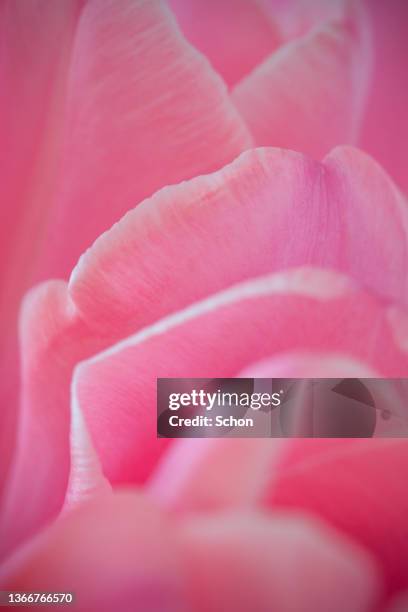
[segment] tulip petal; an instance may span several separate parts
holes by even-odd
[[[165,319],[116,345],[78,366],[73,379],[73,395],[83,412],[91,437],[101,461],[104,473],[112,483],[139,482],[161,453],[164,439],[156,440],[156,378],[161,377],[232,377],[252,361],[284,351],[307,348],[319,351],[333,350],[345,353],[386,375],[399,375],[407,370],[408,358],[395,344],[387,308],[365,293],[352,288],[343,277],[314,269],[302,269],[259,279],[237,286]]]
[[[377,439],[364,441],[360,440],[346,441],[337,440],[334,447],[326,441],[302,440],[294,441],[288,449],[288,455],[280,471],[280,476],[273,482],[265,499],[268,507],[298,508],[319,516],[372,551],[381,563],[389,592],[408,587],[408,576],[406,560],[408,553],[408,531],[406,518],[408,510],[408,496],[405,480],[401,476],[408,468],[408,440]]]
[[[331,152],[324,161],[330,177],[328,181],[330,196],[336,199],[340,211],[343,207],[343,221],[350,237],[340,256],[340,269],[348,271],[365,285],[369,286],[389,299],[407,303],[408,289],[407,270],[408,254],[407,246],[408,228],[408,201],[398,190],[387,174],[368,157],[349,147],[340,147]],[[398,280],[393,272],[397,269],[401,275]],[[385,275],[388,281],[384,283]]]
[[[179,522],[172,521],[139,494],[132,492],[118,492],[107,500],[85,504],[52,526],[16,555],[3,567],[0,579],[1,588],[18,591],[75,592],[75,608],[83,612],[108,612],[114,609],[129,611],[139,608],[151,612],[237,612],[277,610],[281,612],[320,610],[344,611],[344,593],[347,593],[347,609],[351,612],[364,612],[373,606],[379,596],[379,578],[376,566],[365,552],[327,527],[298,515],[235,514],[231,513]]]
[[[38,245],[34,238],[41,233],[42,226],[49,202],[49,192],[53,183],[52,174],[55,169],[54,158],[57,154],[51,131],[58,132],[54,125],[55,116],[62,113],[61,97],[69,53],[81,5],[79,0],[62,0],[56,4],[42,0],[28,0],[22,3],[6,0],[0,5],[0,34],[2,42],[2,61],[0,67],[0,130],[2,138],[2,146],[0,156],[0,189],[2,216],[0,227],[1,256],[0,260],[1,296],[1,309],[16,311],[19,297],[30,276],[31,267]],[[10,324],[2,316],[0,320],[2,339]]]
[[[288,2],[285,0],[259,0],[264,8],[272,14],[276,20],[280,29],[287,40],[298,38],[306,34],[312,29],[329,21],[343,19],[350,13],[350,4],[349,0],[320,0],[297,0],[294,2]]]
[[[14,445],[17,414],[16,408],[19,384],[18,367],[17,324],[19,301],[30,280],[44,220],[47,213],[57,154],[55,147],[55,117],[61,114],[61,94],[68,55],[81,4],[76,0],[62,0],[58,2],[43,0],[27,0],[23,2],[4,0],[0,5],[0,29],[1,51],[0,74],[0,131],[2,144],[0,154],[0,202],[1,212],[0,235],[0,406],[0,497]]]
[[[400,594],[391,600],[391,602],[384,609],[385,612],[406,612],[408,609],[408,592],[403,592],[405,593]]]
[[[29,292],[25,299],[21,331],[24,340],[22,348],[22,379],[20,420],[15,458],[10,470],[10,476],[2,504],[2,513],[0,517],[0,557],[10,549],[10,542],[16,543],[24,536],[32,536],[33,528],[43,524],[54,518],[61,508],[66,491],[70,461],[69,433],[70,427],[70,412],[66,409],[67,395],[71,378],[72,364],[80,360],[86,343],[86,328],[76,316],[75,308],[67,293],[66,284],[62,281],[53,281]],[[100,340],[93,339],[92,347],[104,347]],[[18,507],[18,519],[16,513]]]
[[[408,75],[407,68],[408,46],[407,28],[408,18],[408,3],[403,0],[389,0],[385,3],[377,1],[367,1],[366,3],[373,26],[374,34],[373,39],[375,55],[374,69],[369,92],[370,103],[367,107],[360,145],[377,159],[386,169],[400,186],[408,193],[408,154],[407,150],[408,132],[407,110],[408,106]]]
[[[82,506],[58,521],[13,558],[3,569],[1,580],[2,588],[19,591],[46,591],[62,593],[73,592],[75,597],[74,609],[84,612],[110,612],[115,609],[126,611],[135,610],[135,601],[139,610],[158,612],[181,612],[185,611],[180,557],[177,553],[174,531],[166,517],[160,514],[155,507],[139,494],[128,492],[120,492],[103,500],[95,500]]]
[[[24,292],[36,279],[67,276],[82,251],[129,209],[162,186],[218,169],[251,144],[249,133],[231,102],[221,78],[212,71],[207,61],[184,40],[169,10],[158,0],[87,2],[68,1],[48,2],[28,0],[22,3],[4,1],[0,8],[0,29],[3,61],[0,70],[0,125],[3,143],[0,170],[0,194],[5,216],[0,227],[1,256],[0,261],[0,333],[2,340],[0,401],[11,410],[3,410],[0,432],[1,463],[0,482],[1,487],[14,439],[18,357],[16,334],[18,305]]]
[[[282,377],[280,378],[316,378],[318,373],[320,378],[335,378],[340,377],[349,378],[360,377],[367,378],[379,376],[365,364],[360,363],[346,355],[329,353],[325,354],[301,352],[278,354],[276,356],[248,366],[239,375],[243,377],[264,378]]]
[[[94,449],[87,430],[81,410],[73,400],[71,410],[71,423],[70,452],[71,456],[70,475],[65,501],[64,510],[70,510],[78,504],[89,498],[93,498],[100,495],[105,495],[111,491],[111,487],[103,475],[99,460]]]
[[[287,267],[308,263],[339,268],[350,273],[383,296],[407,301],[405,202],[385,174],[366,155],[351,149],[337,149],[323,165],[292,152],[270,149],[247,152],[221,171],[161,191],[132,211],[97,241],[81,259],[68,284],[53,283],[36,288],[26,299],[22,314],[21,342],[24,359],[22,370],[22,419],[19,448],[8,494],[10,520],[15,524],[15,507],[24,508],[18,527],[23,533],[53,516],[63,503],[69,470],[69,387],[73,369],[76,364],[170,313],[244,279]],[[407,327],[404,314],[395,311],[390,319],[392,332],[402,352],[406,352]],[[391,358],[378,364],[382,373],[405,374],[404,361]],[[32,482],[33,456],[37,457],[42,471],[35,502],[26,482]],[[259,357],[248,353],[246,362],[239,363],[232,375]],[[366,232],[375,248],[371,251],[361,237]],[[358,318],[353,346],[359,342]],[[385,228],[390,240],[385,243],[382,236]],[[373,192],[366,188],[370,181],[376,186]],[[354,223],[357,219],[365,222],[362,229]],[[48,505],[45,501],[41,486],[47,490]],[[145,462],[145,478],[152,464]],[[328,343],[323,350],[338,350]],[[269,351],[258,358],[271,356]],[[377,213],[371,215],[370,204]],[[210,375],[221,373],[215,368]]]
[[[362,35],[350,21],[332,21],[314,30],[304,37],[289,42],[269,57],[235,87],[232,93],[232,99],[249,127],[257,145],[262,146],[270,145],[300,151],[320,160],[334,146],[341,144],[355,144],[358,138],[369,76],[369,55],[366,42],[361,40]]]
[[[243,279],[292,266],[308,264],[338,268],[389,299],[408,302],[407,260],[408,204],[379,166],[369,156],[349,147],[336,148],[322,165],[296,153],[274,149],[259,149],[245,153],[220,172],[160,191],[124,217],[111,231],[104,234],[82,258],[71,276],[69,291],[84,320],[92,327],[119,329],[122,337],[170,312]]]
[[[161,187],[218,169],[252,144],[247,130],[230,101],[224,84],[205,59],[184,40],[170,11],[158,0],[106,0],[89,0],[84,7],[78,26],[71,61],[67,87],[60,183],[47,235],[48,243],[40,264],[40,275],[44,278],[69,274],[79,254],[128,210]]]
[[[190,575],[189,583],[194,604],[192,608],[198,612],[231,610],[235,612],[258,611],[301,612],[320,611],[343,612],[346,598],[348,611],[361,612],[371,609],[379,594],[380,577],[374,564],[366,553],[331,530],[316,522],[306,519],[299,515],[284,516],[276,513],[270,516],[251,514],[241,516],[226,514],[219,516],[190,519],[185,529],[189,535],[188,548],[188,568]]]
[[[259,2],[255,0],[199,0],[170,0],[169,4],[176,16],[184,33],[194,46],[207,56],[211,63],[224,79],[229,86],[233,85],[252,70],[260,62],[278,47],[280,40],[280,34],[269,11],[263,10]]]
[[[249,506],[258,501],[265,482],[270,476],[272,461],[280,456],[282,444],[278,441],[271,442],[267,439],[194,439],[175,440],[161,458],[148,483],[149,490],[164,507],[180,512],[211,511],[240,506]]]

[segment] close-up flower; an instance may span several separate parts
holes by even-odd
[[[408,404],[408,114],[408,2],[397,0],[2,0],[0,6],[0,127],[2,150],[0,169],[0,334],[0,591],[14,593],[73,593],[73,608],[84,611],[199,612],[403,612],[408,610]],[[176,439],[157,436],[157,379],[239,379],[336,378],[388,379],[372,429],[379,435],[362,437],[361,429],[328,437],[232,437]],[[12,600],[0,594],[0,604],[35,606],[36,599]],[[38,603],[54,607],[59,601],[46,599]]]

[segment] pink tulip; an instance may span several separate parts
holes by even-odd
[[[408,92],[406,25],[408,5],[401,0],[280,1],[276,0],[6,0],[1,3],[0,122],[3,146],[0,187],[4,217],[1,225],[0,474],[0,587],[17,590],[75,591],[77,610],[222,611],[337,612],[378,612],[378,606],[399,606],[408,587],[408,497],[404,474],[408,467],[408,444],[404,438],[365,440],[166,440],[156,438],[156,377],[331,377],[404,377],[408,375],[408,218],[406,158]]]

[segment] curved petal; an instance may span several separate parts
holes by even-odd
[[[81,410],[73,400],[71,408],[70,456],[70,476],[66,494],[64,507],[65,511],[69,511],[78,504],[89,498],[94,498],[100,495],[105,495],[111,492],[111,488],[102,472],[99,460],[91,442]]]
[[[220,516],[195,518],[189,521],[185,529],[189,537],[187,555],[190,590],[192,594],[193,608],[198,612],[217,611],[245,612],[249,610],[289,612],[302,612],[319,611],[344,612],[344,594],[347,593],[347,611],[362,612],[373,608],[381,589],[381,578],[371,558],[362,550],[323,525],[295,514],[285,515],[276,513],[269,516],[256,514],[236,515],[227,513]]]
[[[159,0],[105,0],[89,0],[84,7],[77,29],[68,78],[59,188],[56,194],[55,211],[49,222],[46,247],[39,265],[41,278],[68,275],[79,254],[128,210],[161,187],[220,168],[252,144],[247,130],[230,101],[224,83],[211,69],[207,61],[185,41],[165,4]]]
[[[211,69],[207,61],[184,40],[169,10],[158,0],[88,2],[65,0],[54,2],[28,0],[21,3],[3,1],[0,8],[0,32],[2,43],[0,118],[2,149],[0,169],[0,198],[4,215],[0,228],[1,253],[0,330],[1,337],[0,366],[3,373],[0,386],[0,403],[11,408],[3,410],[0,432],[0,487],[4,477],[14,436],[17,395],[17,347],[16,332],[18,305],[24,292],[35,279],[67,276],[80,254],[102,232],[142,199],[165,185],[218,169],[251,144],[249,133],[229,99],[224,83]]]
[[[408,287],[406,269],[408,258],[407,244],[408,228],[408,201],[398,190],[388,176],[371,158],[348,147],[340,147],[331,152],[325,159],[325,166],[328,171],[328,197],[335,199],[344,224],[345,233],[350,236],[339,255],[341,270],[349,271],[353,276],[388,299],[407,303]],[[397,280],[395,269],[401,275]],[[385,275],[388,280],[384,283]]]
[[[62,97],[70,50],[82,2],[81,0],[62,0],[58,4],[40,0],[17,3],[12,0],[5,0],[0,7],[0,34],[2,42],[2,61],[0,67],[0,129],[2,140],[0,156],[0,194],[2,217],[0,228],[1,256],[0,260],[1,298],[0,304],[2,315],[0,322],[2,339],[10,326],[3,313],[8,310],[15,313],[19,298],[30,277],[31,266],[36,254],[53,182],[52,174],[55,169],[54,159],[57,155],[55,141],[58,130],[55,125],[56,116],[62,113]]]
[[[23,340],[22,351],[22,380],[20,418],[16,451],[2,503],[0,518],[0,557],[9,549],[10,540],[15,543],[24,537],[29,537],[35,529],[52,519],[61,509],[67,486],[70,461],[69,448],[70,413],[67,407],[67,393],[71,378],[72,364],[80,360],[86,343],[86,328],[76,315],[74,306],[67,296],[66,285],[63,281],[53,281],[29,292],[25,299],[25,306],[21,329]],[[103,347],[102,341],[93,339],[92,348]],[[8,521],[13,527],[12,531],[7,529]],[[18,520],[16,520],[16,508],[18,508]]]
[[[333,146],[357,143],[370,73],[371,60],[365,30],[360,31],[352,20],[330,21],[303,37],[289,42],[269,57],[235,87],[232,93],[232,99],[250,129],[256,144],[260,146],[271,145],[300,151],[320,160]]]
[[[259,499],[265,483],[270,477],[272,462],[279,458],[283,444],[266,439],[181,439],[173,442],[162,456],[160,462],[153,472],[148,483],[148,489],[163,506],[172,510],[181,512],[210,511],[240,506],[250,506]]]
[[[288,454],[281,468],[280,475],[272,484],[264,501],[270,508],[298,508],[319,516],[372,551],[381,563],[389,592],[408,587],[408,575],[406,561],[408,536],[406,516],[408,511],[408,496],[404,474],[408,468],[408,440],[375,439],[366,441],[358,440],[337,440],[335,446],[327,441],[301,440],[295,441],[288,447]]]
[[[336,148],[321,165],[297,153],[275,149],[260,149],[245,153],[220,172],[163,190],[126,215],[111,231],[103,235],[81,259],[70,279],[69,292],[82,316],[89,326],[119,330],[123,336],[191,302],[246,278],[305,263],[336,268],[347,273],[380,294],[397,301],[408,301],[407,261],[408,205],[388,177],[372,159],[351,147]]]
[[[156,440],[156,377],[231,377],[252,361],[287,350],[305,349],[325,351],[330,349],[348,353],[356,359],[360,359],[384,375],[397,375],[408,370],[408,358],[395,344],[387,310],[370,296],[352,289],[343,278],[330,273],[312,269],[295,271],[259,279],[233,288],[161,321],[78,366],[73,379],[73,394],[82,410],[105,474],[112,483],[137,482],[162,452],[163,439]]]
[[[135,609],[135,601],[139,609],[160,612],[186,612],[181,560],[177,550],[177,542],[173,526],[155,507],[139,494],[132,492],[120,492],[107,498],[84,504],[58,521],[21,551],[4,566],[0,578],[3,589],[28,591],[75,592],[75,609],[84,612],[110,612],[115,609],[130,611]]]
[[[313,378],[317,377],[317,372],[320,378],[331,378],[342,377],[346,378],[361,377],[368,378],[377,376],[377,374],[365,364],[359,362],[346,355],[329,353],[323,354],[319,353],[297,352],[289,352],[249,365],[239,375],[243,377],[266,378],[280,377],[297,378]]]
[[[406,144],[408,140],[408,122],[406,118],[406,110],[408,106],[408,84],[407,67],[408,47],[407,29],[408,17],[408,3],[403,0],[390,0],[386,3],[375,0],[366,0],[366,5],[373,24],[374,34],[373,38],[375,55],[373,76],[369,92],[370,100],[366,112],[361,141],[361,146],[379,160],[400,186],[408,193],[408,154]]]
[[[306,34],[312,29],[329,21],[337,19],[345,18],[350,11],[351,6],[357,4],[352,0],[323,0],[295,0],[293,3],[286,0],[259,0],[263,7],[273,15],[286,39],[289,40],[297,38]]]
[[[278,47],[280,40],[280,34],[269,11],[263,9],[258,0],[200,0],[169,0],[169,4],[176,16],[184,33],[194,46],[207,56],[214,67],[221,75],[228,85],[232,86],[253,69],[261,61]]]
[[[107,502],[86,504],[58,522],[12,559],[2,571],[1,586],[10,590],[76,592],[76,609],[84,612],[109,611],[113,609],[134,610],[135,602],[143,610],[166,612],[208,611],[245,612],[250,609],[308,612],[312,610],[343,611],[343,595],[346,591],[349,612],[363,612],[373,606],[378,596],[379,577],[374,563],[363,551],[334,532],[300,516],[269,516],[255,513],[246,515],[226,514],[209,518],[199,518],[180,523],[172,522],[138,494],[124,492],[113,495]]]
[[[17,322],[19,301],[30,280],[41,237],[43,223],[48,211],[57,151],[55,145],[55,117],[61,114],[61,97],[69,52],[81,5],[81,0],[62,0],[56,3],[45,0],[28,0],[24,2],[5,0],[0,5],[0,30],[1,50],[0,73],[0,129],[1,139],[0,162],[0,204],[1,212],[0,235],[0,406],[0,493],[2,490],[14,443],[17,414],[18,376]]]
[[[386,176],[368,157],[351,149],[340,149],[334,152],[323,165],[291,152],[271,149],[247,152],[220,172],[163,190],[131,212],[97,241],[81,259],[72,276],[68,287],[63,283],[52,283],[35,289],[26,300],[22,315],[22,424],[19,453],[10,487],[15,493],[7,495],[11,508],[24,508],[25,516],[21,516],[20,529],[36,525],[52,516],[62,503],[68,478],[69,386],[73,369],[76,364],[162,317],[239,281],[267,272],[307,262],[346,270],[383,295],[391,298],[407,300],[406,254],[406,203]],[[48,506],[44,507],[44,496],[39,492],[35,504],[26,486],[33,468],[32,456],[38,457],[49,497]],[[395,311],[389,321],[396,341],[403,343],[407,336],[405,315]],[[405,373],[403,360],[396,366],[394,357],[387,363],[385,352],[382,367],[387,372]],[[362,232],[369,237],[371,245],[362,240]],[[376,187],[373,192],[366,187],[370,181]],[[258,357],[248,354],[248,363]],[[242,362],[232,375],[247,364]],[[375,215],[369,213],[370,205],[376,211]],[[332,346],[325,346],[325,350],[338,350]],[[382,239],[385,231],[390,242]]]

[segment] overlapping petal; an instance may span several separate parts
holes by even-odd
[[[408,78],[406,60],[408,53],[407,25],[408,21],[408,4],[403,0],[390,0],[386,3],[376,0],[367,0],[366,3],[373,29],[373,40],[375,57],[374,70],[369,91],[369,103],[367,107],[360,145],[377,159],[391,175],[396,182],[408,193],[408,154],[406,144],[408,140],[408,122],[406,116],[406,110],[408,106]]]
[[[60,118],[63,111],[63,93],[69,55],[82,3],[81,0],[63,0],[58,3],[28,0],[22,3],[5,0],[0,6],[0,28],[2,44],[2,60],[0,68],[0,128],[2,140],[0,171],[0,194],[2,210],[2,222],[0,226],[1,255],[0,262],[1,294],[1,334],[3,340],[10,324],[5,316],[17,310],[19,298],[30,277],[31,268],[48,210],[50,194],[54,185],[55,162]]]
[[[371,56],[365,29],[358,28],[353,20],[328,21],[304,36],[287,43],[266,59],[249,75],[237,84],[232,93],[232,99],[249,127],[258,146],[276,146],[300,151],[320,160],[337,144],[357,144],[366,100],[367,87],[370,79]]]
[[[144,610],[166,612],[206,612],[210,610],[228,612],[245,612],[249,609],[307,612],[312,609],[329,609],[335,612],[344,610],[342,595],[346,592],[349,612],[364,612],[376,601],[379,593],[377,568],[367,554],[334,532],[302,517],[265,516],[259,513],[237,514],[231,513],[212,518],[197,518],[181,523],[171,520],[138,493],[119,492],[102,502],[86,504],[54,525],[11,561],[3,570],[1,581],[2,588],[29,591],[75,591],[76,609],[86,612],[115,609],[134,610],[135,603]]]
[[[240,376],[258,378],[315,378],[318,371],[320,378],[329,378],[344,377],[348,378],[361,377],[369,378],[375,377],[377,373],[371,369],[365,364],[352,359],[348,355],[332,353],[321,354],[320,352],[310,353],[304,350],[297,352],[291,352],[280,354],[275,356],[247,366]]]
[[[261,611],[278,610],[284,612],[309,612],[313,610],[327,610],[343,612],[345,599],[349,610],[361,612],[372,609],[381,591],[381,579],[369,556],[333,531],[316,522],[304,519],[300,514],[263,516],[255,513],[239,516],[225,512],[224,516],[200,517],[187,522],[187,532],[191,539],[188,564],[191,574],[189,583],[195,596],[193,609],[201,612],[230,610],[242,612],[252,609]]]
[[[268,507],[297,508],[319,516],[350,536],[373,552],[381,564],[389,592],[408,587],[408,577],[406,560],[408,553],[407,545],[408,539],[406,516],[408,509],[408,496],[403,475],[408,465],[408,442],[404,439],[377,439],[368,441],[356,440],[321,440],[303,440],[293,441],[281,466],[277,477],[272,484],[266,497]]]
[[[73,400],[71,407],[70,448],[70,475],[65,500],[64,509],[69,510],[78,504],[90,498],[111,493],[111,488],[102,471],[98,457],[93,446],[81,411],[78,405]]]
[[[308,347],[312,350],[326,351],[330,348],[362,360],[385,375],[398,375],[406,370],[408,356],[394,343],[394,333],[386,308],[367,294],[355,290],[341,277],[323,271],[301,270],[253,281],[229,290],[155,324],[79,366],[74,377],[73,394],[82,410],[105,473],[112,482],[132,482],[141,478],[161,453],[164,441],[155,439],[156,423],[155,407],[156,377],[210,377],[214,375],[229,377],[240,371],[253,359],[261,359],[272,353]]]
[[[23,382],[20,445],[8,496],[11,520],[16,506],[28,509],[20,519],[20,529],[29,529],[54,515],[64,499],[69,467],[69,387],[74,365],[166,315],[237,282],[275,270],[306,263],[335,267],[347,272],[385,297],[406,301],[406,203],[387,177],[369,158],[351,149],[338,149],[322,165],[295,153],[267,149],[248,152],[221,171],[161,191],[129,213],[82,257],[67,287],[62,283],[51,283],[36,290],[26,300],[22,321]],[[403,360],[384,352],[384,359],[374,363],[383,374],[404,374]],[[364,336],[366,317],[349,313],[355,327],[351,354],[359,357],[359,339]],[[402,342],[406,335],[404,314],[396,311],[390,314],[394,336]],[[29,482],[33,467],[32,456],[38,457],[41,464],[35,501],[24,483]],[[230,373],[235,374],[247,364],[270,354],[251,355],[249,351]],[[159,443],[154,441],[149,452],[154,463]],[[335,350],[329,334],[324,350]],[[146,453],[144,476],[148,474],[151,465]],[[48,503],[45,508],[41,486],[47,489]],[[195,355],[189,360],[201,376]],[[211,375],[225,370],[224,366],[218,371],[214,361]],[[137,461],[129,468],[134,477]],[[372,244],[372,251],[368,250],[366,239]],[[369,177],[373,191],[366,185]]]
[[[251,144],[248,132],[229,100],[225,85],[209,64],[182,36],[170,11],[161,0],[113,1],[89,0],[85,6],[78,25],[68,74],[59,184],[47,234],[48,244],[41,259],[40,274],[46,277],[69,274],[79,254],[128,210],[163,186],[218,169]]]
[[[286,40],[289,40],[300,37],[306,34],[315,27],[319,26],[332,20],[337,20],[346,18],[352,14],[356,8],[356,3],[352,0],[331,0],[328,2],[325,0],[296,0],[292,3],[285,0],[258,0],[266,11],[273,15],[279,26]]]
[[[2,42],[0,118],[3,143],[0,173],[0,195],[5,215],[1,225],[0,289],[1,377],[0,399],[3,407],[0,446],[3,458],[0,468],[0,488],[8,463],[7,459],[14,441],[14,422],[16,418],[17,374],[16,321],[20,298],[34,280],[52,277],[67,277],[80,254],[105,230],[144,198],[163,186],[220,168],[251,144],[250,135],[228,97],[225,85],[206,60],[186,42],[167,6],[158,0],[65,2],[28,2],[3,2],[0,11],[0,27]]]
[[[408,585],[408,575],[404,566],[407,498],[399,476],[408,460],[406,441],[279,442],[280,446],[233,440],[202,440],[198,448],[183,440],[162,457],[168,442],[155,437],[155,381],[157,376],[232,376],[241,372],[288,375],[328,375],[348,367],[354,376],[407,374],[408,318],[401,306],[388,306],[389,299],[407,305],[407,201],[371,159],[353,149],[340,148],[319,163],[289,151],[252,150],[221,171],[158,192],[98,239],[77,265],[68,284],[53,280],[27,296],[21,322],[22,364],[21,429],[0,524],[1,555],[56,517],[65,499],[68,508],[91,496],[100,500],[59,522],[20,556],[12,570],[12,588],[44,588],[66,590],[69,576],[83,598],[79,609],[126,608],[135,597],[150,609],[264,609],[337,609],[344,589],[349,595],[349,609],[358,612],[374,602],[374,569],[363,553],[317,526],[261,517],[228,521],[199,520],[177,529],[143,502],[111,494],[109,484],[149,482],[151,492],[171,510],[217,509],[254,503],[267,481],[266,507],[299,507],[323,518],[370,549],[383,567],[389,592]],[[17,301],[32,279],[67,275],[81,251],[128,210],[163,186],[218,169],[254,142],[297,149],[319,159],[336,143],[358,141],[369,77],[370,60],[365,32],[342,15],[307,34],[310,24],[300,9],[284,33],[291,41],[276,52],[279,35],[265,8],[269,1],[240,4],[231,25],[233,44],[228,46],[219,34],[220,17],[239,5],[226,0],[221,10],[192,24],[184,0],[172,2],[186,33],[234,88],[232,105],[224,85],[206,60],[185,41],[165,4],[156,0],[75,2],[43,5],[29,0],[23,10],[6,1],[0,8],[0,28],[6,60],[0,67],[3,152],[1,195],[8,208],[0,233],[5,256],[0,259],[3,288],[0,329],[8,357],[0,366],[8,384],[0,390],[0,401],[13,407],[17,387],[13,325]],[[387,117],[388,99],[379,96],[367,115],[360,142],[376,153],[403,185],[404,155],[395,138],[403,117],[404,91],[393,118]],[[406,47],[398,27],[393,49],[388,22],[373,8],[378,39],[386,44],[384,57],[375,64],[375,88],[386,73],[389,92],[402,91],[402,62],[392,62]],[[12,448],[14,419],[3,409],[0,436],[0,490]],[[259,275],[306,264],[335,269],[357,280],[362,289],[332,272],[306,268],[241,283]],[[296,570],[301,559],[310,572],[295,588],[288,568]],[[239,480],[226,477],[232,464],[240,466]],[[132,522],[135,517],[151,525],[144,534]],[[384,116],[387,136],[372,128]],[[85,563],[90,567],[91,587],[83,582]],[[237,40],[251,29],[255,44]],[[203,491],[196,485],[197,470],[208,485]],[[330,589],[320,588],[314,571],[323,576]],[[78,559],[78,541],[88,550],[85,559]],[[38,6],[45,18],[37,35]],[[196,1],[196,11],[208,10],[208,4]],[[243,588],[249,574],[254,590]],[[100,575],[106,576],[106,590],[100,588]],[[25,77],[31,68],[40,81]],[[280,476],[273,468],[282,459]],[[133,565],[134,554],[144,561]]]
[[[283,444],[276,440],[272,443],[267,439],[238,439],[218,438],[194,439],[175,440],[166,450],[152,474],[147,484],[148,489],[163,506],[177,512],[213,512],[228,508],[253,506],[260,499],[266,482],[270,482],[273,463],[279,461]]]
[[[114,609],[135,610],[135,601],[140,609],[164,612],[183,612],[185,602],[184,598],[180,555],[177,550],[177,541],[169,520],[139,493],[123,492],[101,500],[94,500],[67,515],[29,544],[28,549],[23,551],[2,568],[1,583],[3,588],[28,591],[75,592],[75,608],[83,612],[110,611]]]
[[[0,163],[0,200],[1,212],[0,235],[0,407],[0,488],[1,492],[15,440],[15,428],[18,415],[16,408],[18,393],[18,356],[16,332],[19,304],[22,295],[29,282],[48,209],[50,192],[53,188],[56,153],[55,137],[59,129],[55,122],[62,112],[61,99],[67,59],[81,5],[79,0],[64,0],[60,2],[36,1],[18,2],[6,0],[0,4],[0,28],[1,50],[0,75],[0,128],[1,140]]]
[[[336,149],[321,164],[299,154],[275,149],[259,149],[245,153],[220,172],[163,190],[128,214],[112,230],[101,237],[81,259],[71,278],[70,293],[82,317],[92,326],[131,331],[185,305],[243,279],[295,265],[311,264],[336,268],[349,274],[384,297],[398,301],[407,301],[407,245],[408,209],[407,202],[380,167],[370,158],[357,150],[345,147]]]
[[[174,12],[187,39],[191,41],[194,46],[207,56],[214,67],[222,76],[228,85],[232,86],[249,73],[263,60],[276,49],[281,41],[281,35],[270,11],[257,0],[193,0],[169,0],[169,5]]]
[[[238,91],[233,96],[254,134],[257,144],[287,147],[321,157],[334,145],[356,143],[383,164],[400,186],[407,192],[406,168],[407,156],[404,144],[407,139],[405,113],[408,95],[405,59],[407,52],[406,24],[408,16],[408,9],[404,0],[392,0],[386,4],[376,0],[357,2],[353,0],[297,0],[293,2],[278,0],[261,0],[239,3],[239,8],[229,20],[232,2],[216,3],[207,10],[208,3],[172,0],[170,4],[188,38],[209,57],[215,67]],[[232,36],[227,28],[242,34]],[[242,66],[231,73],[231,66]],[[279,36],[274,35],[271,26]]]

